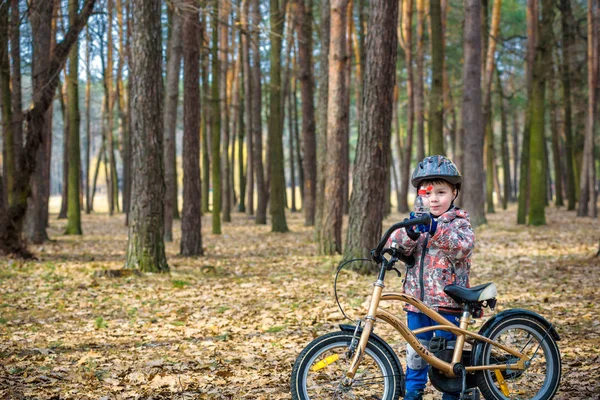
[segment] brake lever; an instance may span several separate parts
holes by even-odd
[[[401,272],[395,267],[394,267],[390,268],[390,269],[396,272],[399,278],[401,278]]]

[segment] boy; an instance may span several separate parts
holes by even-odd
[[[468,213],[454,206],[454,202],[460,189],[462,177],[455,164],[445,156],[430,156],[421,161],[412,174],[411,183],[416,189],[426,187],[432,221],[428,226],[419,225],[416,229],[398,230],[393,233],[386,247],[390,247],[393,241],[408,255],[415,255],[415,266],[407,270],[403,286],[404,292],[418,298],[457,326],[461,311],[458,304],[442,291],[446,285],[455,284],[469,288],[470,259],[474,244],[474,233],[469,221]],[[428,368],[426,362],[408,345],[407,352],[406,391],[405,400],[421,400],[427,381]],[[406,305],[408,327],[412,330],[438,324],[414,307]],[[433,335],[455,341],[455,335],[447,331],[439,331],[422,333],[416,336],[427,346]],[[459,394],[444,393],[442,400],[454,400],[459,398]]]

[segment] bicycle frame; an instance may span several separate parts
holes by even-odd
[[[391,325],[428,364],[441,371],[450,378],[457,377],[457,372],[455,368],[461,361],[465,341],[479,341],[486,342],[503,350],[519,359],[516,363],[500,365],[463,366],[467,372],[473,372],[487,370],[525,370],[528,358],[519,351],[500,344],[476,333],[470,332],[467,329],[471,316],[468,305],[464,305],[459,325],[456,326],[418,299],[410,295],[399,293],[383,293],[386,267],[382,265],[379,274],[378,280],[373,284],[374,288],[360,340],[346,375],[347,383],[351,382],[365,353],[367,344],[374,327],[375,321],[379,319]],[[422,328],[411,331],[405,323],[391,313],[379,308],[380,301],[392,301],[396,300],[402,301],[414,306],[440,325]],[[457,336],[456,344],[453,353],[452,362],[447,362],[435,356],[422,344],[416,336],[417,334],[435,330],[449,331]]]

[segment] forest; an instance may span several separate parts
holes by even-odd
[[[368,257],[386,229],[412,212],[416,191],[411,184],[412,169],[426,156],[443,155],[454,161],[464,179],[455,203],[468,212],[478,240],[474,268],[478,282],[495,280],[508,305],[535,309],[564,327],[563,385],[557,398],[589,400],[600,393],[596,273],[599,262],[600,121],[600,1],[589,0],[0,0],[0,104],[1,108],[0,209],[0,398],[172,398],[288,398],[290,366],[305,343],[343,320],[332,301],[331,284],[337,265],[351,259]],[[367,288],[376,269],[368,262],[352,264],[345,284]],[[349,305],[358,312],[369,293],[347,288]],[[425,398],[436,398],[429,388]]]

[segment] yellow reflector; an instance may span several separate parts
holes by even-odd
[[[509,396],[510,394],[508,387],[502,374],[500,370],[496,368],[495,373],[496,377],[501,390],[505,396]]]
[[[338,360],[339,359],[339,355],[338,354],[334,354],[334,355],[329,356],[315,364],[311,369],[314,372],[318,371],[324,368],[328,365]]]

